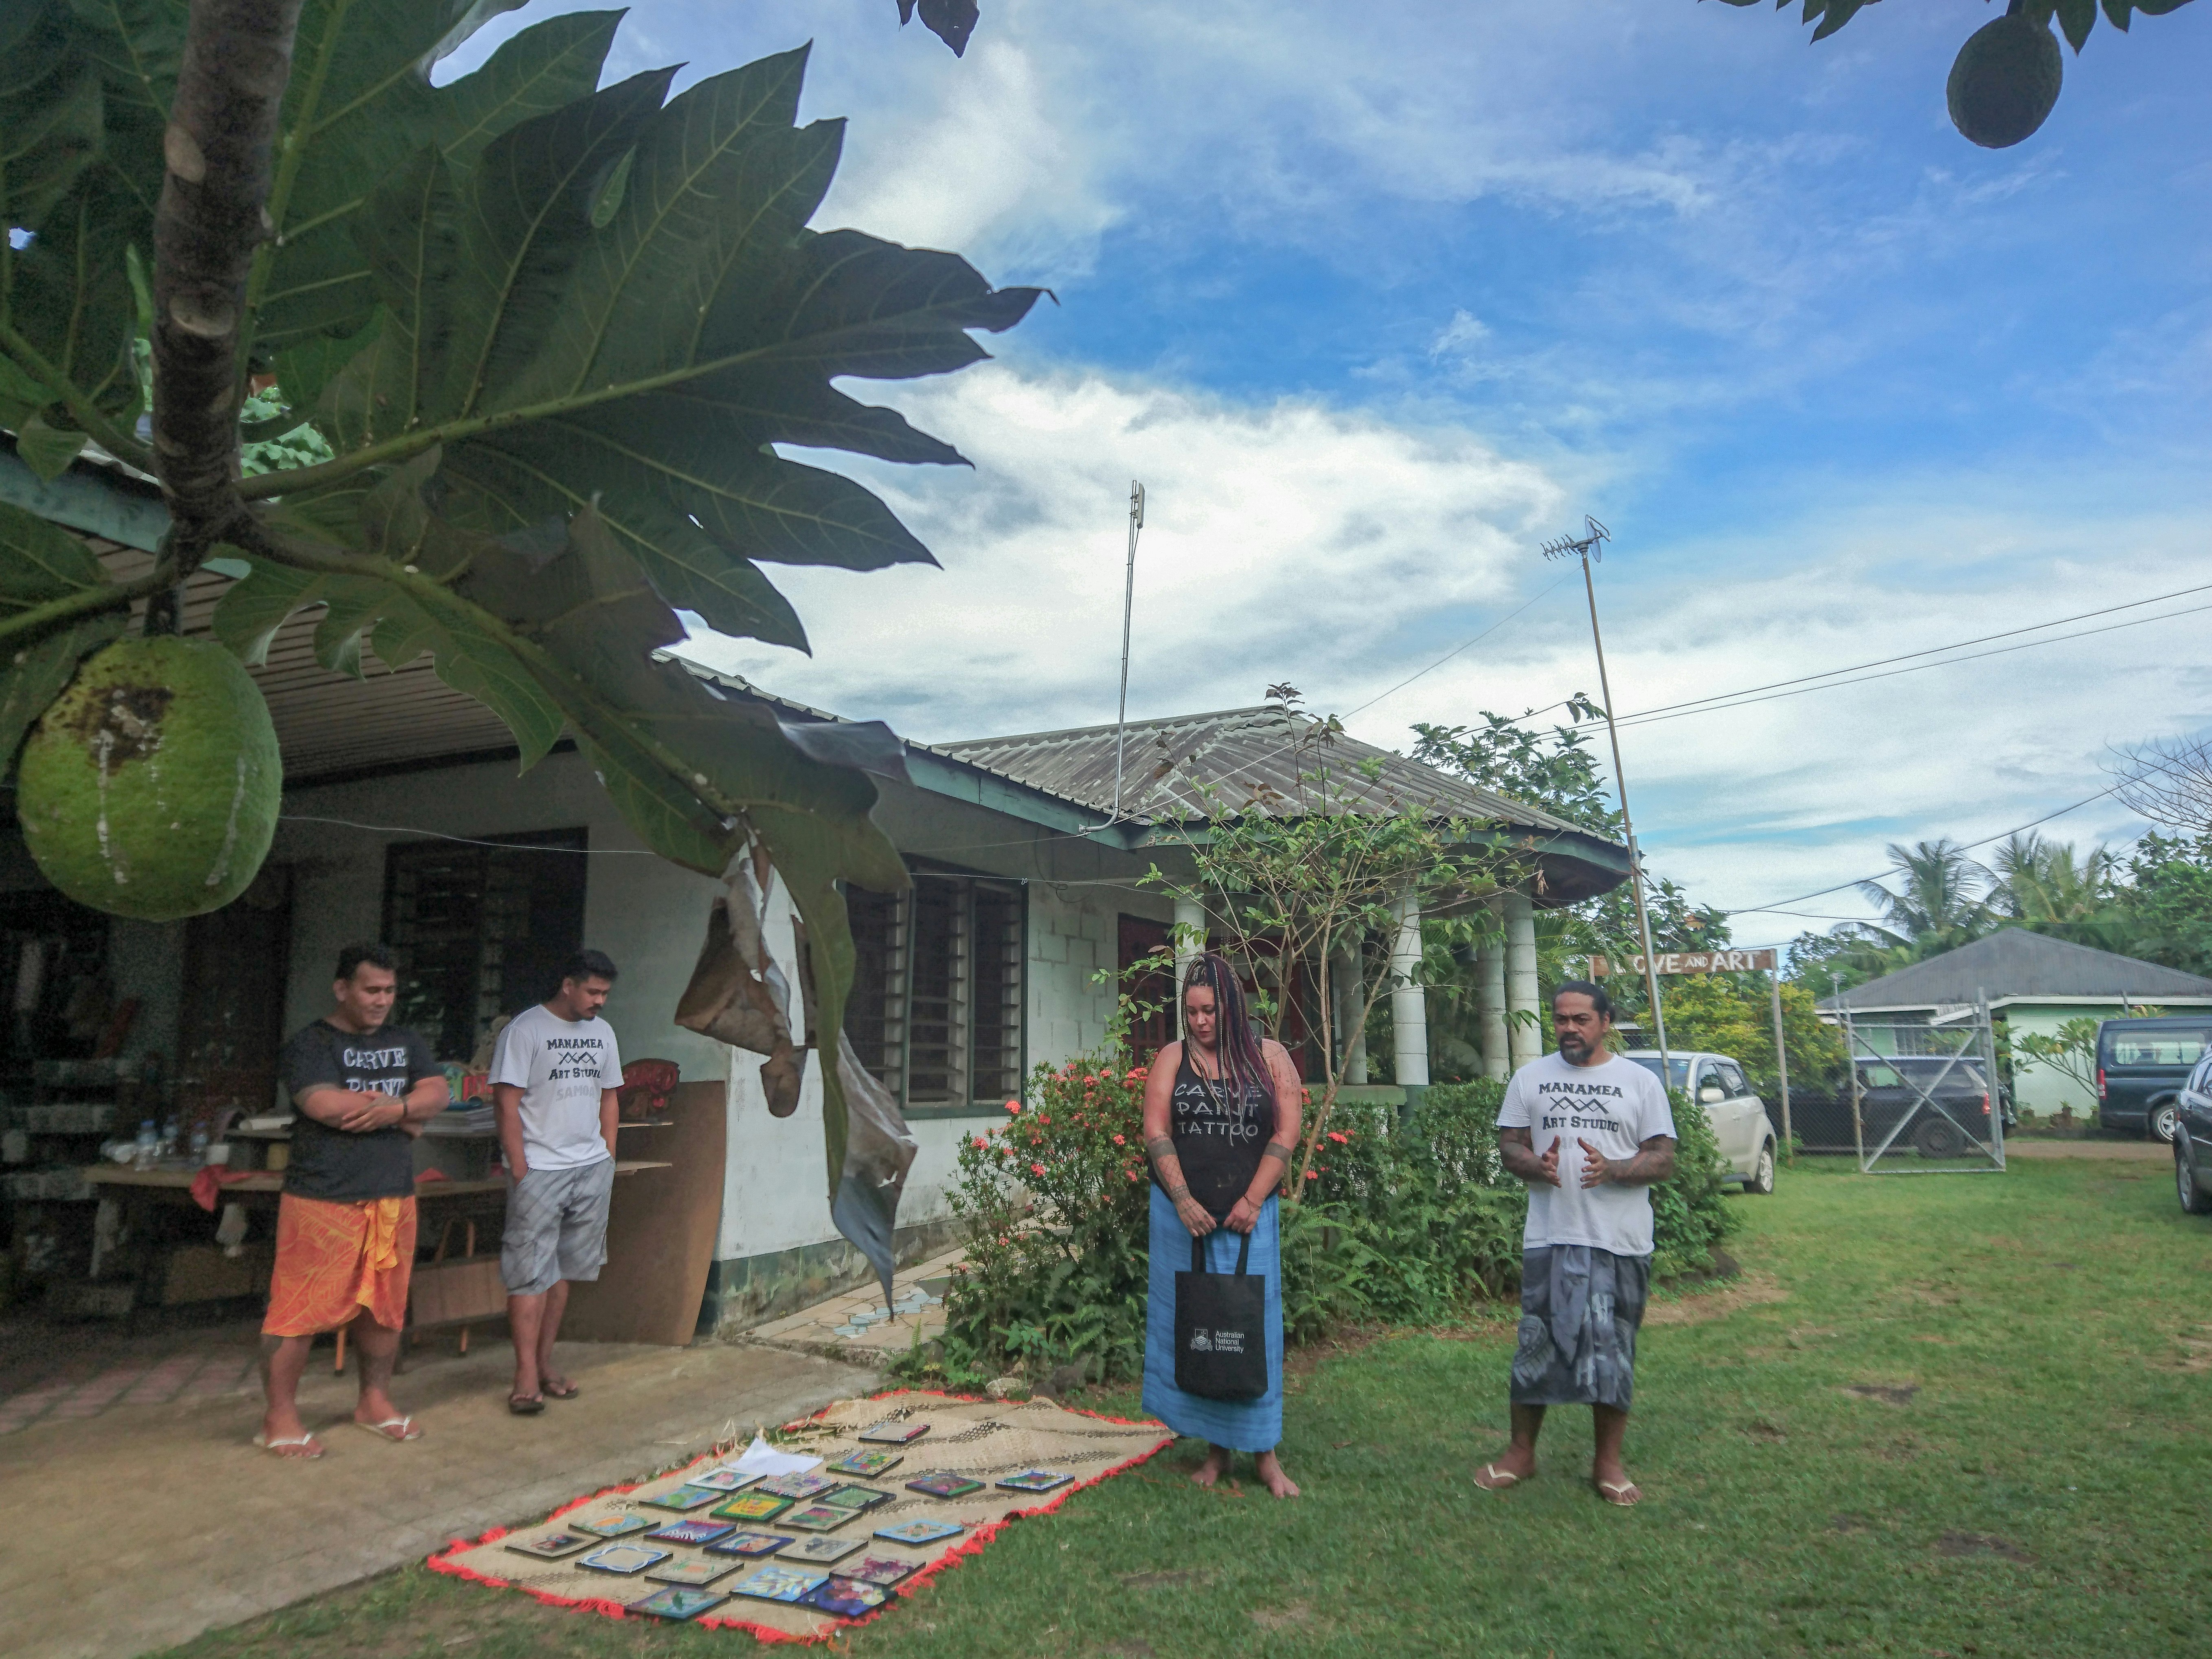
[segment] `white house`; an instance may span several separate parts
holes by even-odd
[[[671,1017],[696,961],[717,884],[647,852],[570,745],[520,776],[510,735],[490,712],[438,682],[426,661],[355,681],[314,663],[310,616],[293,619],[254,674],[269,702],[286,763],[283,817],[264,874],[241,900],[213,915],[160,927],[94,915],[48,890],[25,854],[10,811],[0,826],[0,924],[11,940],[51,935],[90,994],[129,1014],[125,1053],[161,1055],[182,1097],[207,1108],[272,1102],[281,1037],[325,1011],[335,953],[350,939],[385,938],[403,957],[402,1020],[425,1032],[442,1059],[467,1060],[495,1018],[551,990],[547,975],[580,945],[605,951],[622,969],[608,1012],[626,1059],[659,1057],[724,1090],[727,1112],[720,1210],[702,1322],[728,1328],[766,1317],[863,1272],[860,1258],[832,1230],[824,1192],[817,1066],[793,1117],[769,1116],[750,1056],[674,1026]],[[910,1261],[948,1236],[945,1193],[959,1137],[1002,1112],[1031,1066],[1079,1054],[1103,1039],[1119,969],[1198,915],[1141,880],[1151,868],[1187,869],[1189,838],[1204,833],[1203,785],[1285,777],[1297,728],[1272,708],[1132,724],[1120,816],[1114,817],[1113,727],[906,748],[907,779],[882,779],[878,817],[914,873],[908,893],[848,895],[860,964],[846,1026],[861,1058],[899,1100],[921,1148],[900,1209],[899,1255]],[[1519,854],[1532,874],[1526,891],[1501,896],[1503,947],[1484,961],[1498,1019],[1493,1068],[1508,1063],[1504,1013],[1535,1006],[1533,911],[1606,891],[1626,875],[1625,849],[1535,810],[1345,738],[1341,756],[1375,763],[1377,797],[1419,800]],[[47,485],[0,453],[0,495],[86,534],[120,579],[145,570],[163,523],[158,500],[131,480],[81,466]],[[1409,987],[1395,994],[1396,1081],[1418,1087],[1428,1079],[1421,992]],[[693,667],[727,697],[762,699],[789,722],[833,718]],[[184,631],[204,633],[221,578],[204,572],[187,587]],[[769,949],[791,960],[787,908],[771,902]],[[24,1066],[21,1032],[0,1038],[0,1074]],[[0,1003],[17,1000],[13,951],[0,952]],[[1396,949],[1418,948],[1419,916],[1406,915]]]

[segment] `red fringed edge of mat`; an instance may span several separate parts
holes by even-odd
[[[979,1524],[960,1542],[902,1582],[896,1594],[902,1595],[978,1553],[1011,1522],[1054,1511],[1076,1493],[1152,1459],[1173,1443],[1178,1437],[1168,1431],[1154,1446],[1087,1480],[1068,1486],[1031,1508],[1008,1511],[998,1520]],[[626,1605],[605,1598],[570,1597],[514,1583],[463,1566],[453,1557],[507,1536],[511,1528],[494,1528],[475,1540],[455,1540],[426,1560],[429,1570],[495,1588],[515,1589],[544,1603],[620,1619],[630,1616]],[[851,1619],[822,1614],[836,1621],[816,1634],[793,1632],[726,1616],[704,1614],[687,1622],[705,1627],[744,1631],[763,1642],[817,1644],[830,1641],[847,1629],[880,1616],[893,1605],[889,1597],[881,1607]],[[558,1507],[545,1518],[549,1522],[609,1496],[626,1493],[663,1476],[654,1475],[636,1482],[610,1486]],[[965,1403],[977,1402],[982,1397],[915,1389],[894,1389],[870,1397],[881,1400],[893,1394],[922,1394]],[[1146,1426],[1150,1419],[1123,1419],[1062,1406],[1058,1408],[1117,1425]],[[682,1467],[686,1469],[729,1453],[710,1449]],[[811,1421],[827,1413],[828,1407],[799,1423]]]

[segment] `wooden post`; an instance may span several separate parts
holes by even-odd
[[[1784,1160],[1791,1160],[1793,1145],[1791,1111],[1778,973],[1778,968],[1769,970],[1773,1029],[1777,1054],[1783,1121],[1782,1126]]]

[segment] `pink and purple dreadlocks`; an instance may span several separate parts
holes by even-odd
[[[1185,975],[1184,990],[1202,987],[1212,992],[1216,1013],[1216,1053],[1222,1076],[1234,1095],[1241,1097],[1247,1086],[1255,1088],[1272,1109],[1274,1096],[1273,1084],[1242,986],[1231,965],[1221,956],[1209,952],[1193,959]]]

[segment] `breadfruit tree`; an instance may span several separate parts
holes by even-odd
[[[160,479],[171,520],[149,575],[117,583],[76,538],[15,507],[0,507],[0,767],[15,763],[26,839],[55,884],[93,906],[169,917],[220,905],[250,880],[269,844],[279,781],[265,706],[243,672],[295,611],[318,606],[317,658],[339,673],[430,658],[439,678],[497,713],[530,767],[569,735],[643,841],[674,862],[719,877],[749,843],[773,860],[804,919],[817,1029],[838,1031],[853,964],[840,881],[896,890],[906,872],[869,814],[893,741],[880,727],[787,728],[653,655],[684,637],[678,606],[721,632],[805,649],[805,633],[763,564],[873,568],[931,557],[880,500],[848,478],[779,455],[773,445],[836,448],[900,463],[960,463],[954,449],[833,382],[948,373],[987,356],[971,336],[1018,322],[1037,291],[994,289],[960,258],[807,225],[838,164],[842,122],[796,123],[805,50],[709,76],[671,99],[672,68],[599,84],[619,12],[571,12],[520,31],[473,73],[434,85],[431,66],[511,0],[0,0],[0,416],[24,462],[51,478],[90,443]],[[179,585],[213,561],[234,579],[215,611],[216,642],[173,637]],[[834,1065],[823,1067],[830,1181],[844,1165],[845,1107]]]
[[[2160,16],[2178,9],[2190,0],[2010,0],[2007,11],[1976,29],[1960,49],[1945,88],[1949,112],[1961,136],[1985,148],[2005,148],[2022,142],[2039,128],[2057,102],[2063,79],[2063,55],[2051,31],[2054,20],[2077,56],[2093,32],[2100,9],[2116,29],[2127,33],[2133,13]],[[1802,0],[1802,21],[1816,25],[1812,38],[1816,42],[1837,32],[1874,0]],[[1760,0],[1724,0],[1736,7],[1756,5]],[[1778,9],[1793,0],[1777,0]]]

